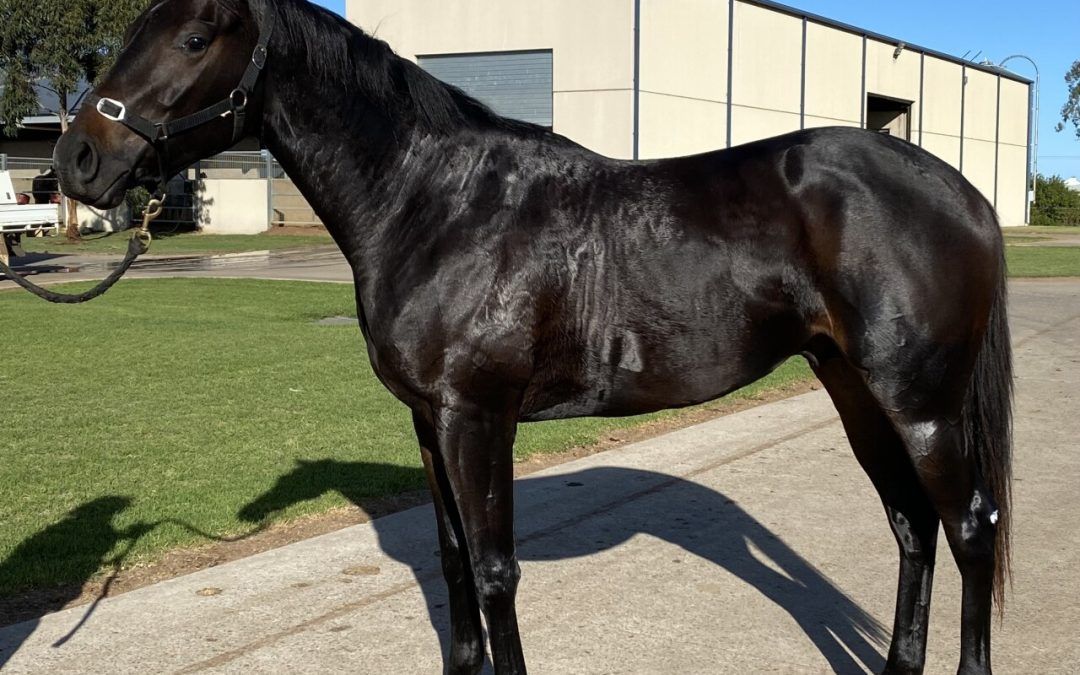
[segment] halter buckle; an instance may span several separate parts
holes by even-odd
[[[254,48],[251,59],[252,64],[258,69],[261,70],[265,65],[268,53],[266,45],[259,44]]]
[[[126,118],[126,108],[123,103],[114,99],[102,97],[98,100],[95,107],[98,113],[107,119],[118,122],[123,122]],[[111,106],[111,111],[106,111],[105,106]]]

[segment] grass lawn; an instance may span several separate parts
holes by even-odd
[[[333,245],[333,241],[326,232],[318,232],[308,235],[279,235],[265,234],[243,235],[217,235],[193,233],[169,234],[165,232],[154,232],[149,255],[174,254],[197,254],[226,253],[306,247],[320,245]],[[99,234],[85,235],[81,241],[70,242],[62,236],[46,237],[24,237],[22,241],[24,249],[29,253],[75,254],[113,254],[121,256],[127,251],[129,231],[112,234]]]
[[[387,393],[372,375],[358,328],[354,326],[317,326],[312,321],[325,316],[355,313],[350,285],[242,280],[171,279],[122,282],[106,296],[83,306],[50,305],[21,292],[0,292],[0,341],[9,347],[0,379],[4,396],[0,438],[0,597],[19,589],[88,580],[121,556],[127,565],[152,559],[168,548],[208,541],[180,523],[217,535],[244,533],[263,517],[288,519],[346,504],[343,491],[355,501],[424,487],[407,409]],[[638,424],[648,418],[590,419],[523,425],[516,448],[520,457],[593,443],[610,429]],[[768,387],[812,377],[800,358],[735,396],[748,397]]]
[[[1053,277],[1080,276],[1080,247],[1054,247],[1006,246],[1006,252],[1009,276],[1014,277]]]

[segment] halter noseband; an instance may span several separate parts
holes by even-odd
[[[271,2],[266,2],[259,38],[240,82],[225,99],[184,117],[164,122],[153,122],[142,116],[129,110],[123,102],[112,98],[100,97],[93,93],[88,94],[86,100],[105,119],[122,124],[148,141],[155,151],[159,165],[159,189],[163,195],[168,176],[166,142],[170,137],[193,129],[220,117],[233,116],[234,122],[232,144],[238,142],[243,135],[246,119],[246,110],[250,95],[256,84],[267,61],[267,49],[274,27],[274,15]]]

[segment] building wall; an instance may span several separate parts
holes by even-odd
[[[994,200],[996,164],[997,92],[997,76],[973,69],[965,69],[967,81],[964,90],[964,125],[962,155],[962,172],[989,200]]]
[[[737,1],[734,10],[734,25],[732,87],[732,144],[739,144],[773,136],[799,128],[801,89],[801,45],[802,23],[798,18]]]
[[[866,47],[866,69],[865,92],[912,103],[910,116],[911,124],[911,140],[917,143],[917,133],[921,123],[918,106],[914,104],[920,100],[920,71],[921,53],[905,49],[895,56],[897,45],[886,43],[873,39],[867,39],[865,43]]]
[[[1027,162],[1028,85],[905,46],[897,53],[897,43],[835,27],[744,0],[639,0],[640,25],[637,97],[637,157],[650,158],[688,154],[756,140],[802,128],[836,125],[862,126],[868,93],[910,103],[910,139],[958,169],[997,207],[1003,226],[1024,224]],[[592,0],[586,9],[573,0],[544,2],[463,0],[447,3],[424,0],[347,0],[347,18],[383,38],[401,55],[415,60],[417,55],[541,49],[553,50],[554,129],[602,154],[622,158],[634,157],[634,0]],[[729,11],[734,19],[730,85],[728,55]]]
[[[644,158],[684,155],[708,148],[723,147],[726,141],[727,45],[728,19],[725,0],[641,0],[639,157]]]
[[[55,138],[45,139],[36,139],[26,140],[5,138],[0,135],[0,153],[15,157],[38,158],[51,158],[53,149],[55,145]]]
[[[207,178],[196,182],[195,204],[196,208],[195,221],[202,232],[213,234],[255,234],[268,230],[267,215],[267,203],[268,193],[265,180],[256,180],[220,178]]]
[[[850,126],[857,127],[861,125],[862,105],[861,65],[862,39],[857,35],[832,29],[815,23],[808,23],[806,39],[806,62],[805,127],[838,126]]]
[[[1029,126],[1029,86],[1006,78],[1001,78],[998,154],[998,172],[996,208],[1007,224],[1020,223],[1017,214],[1026,212],[1027,203],[1027,174]]]
[[[456,0],[452,2],[434,2],[430,0],[347,0],[346,15],[351,22],[387,41],[399,55],[415,61],[419,55],[546,49],[553,50],[553,128],[596,151],[611,157],[632,157],[633,139],[633,79],[633,3],[622,0],[590,0],[586,9],[576,0],[546,0],[542,3],[519,0]]]
[[[960,144],[963,70],[961,65],[927,56],[924,65],[924,96],[921,103],[924,117],[920,138],[922,146],[953,166],[959,168],[960,164]]]

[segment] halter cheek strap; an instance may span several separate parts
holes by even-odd
[[[160,176],[160,184],[162,191],[168,176],[166,142],[171,137],[201,126],[218,118],[232,116],[234,121],[232,143],[236,143],[243,135],[246,122],[246,111],[250,96],[266,64],[268,44],[273,32],[275,15],[272,10],[272,3],[266,2],[259,38],[241,80],[226,98],[189,115],[171,121],[153,122],[129,109],[122,101],[90,93],[85,100],[105,119],[122,124],[148,141],[153,147],[158,157]]]

